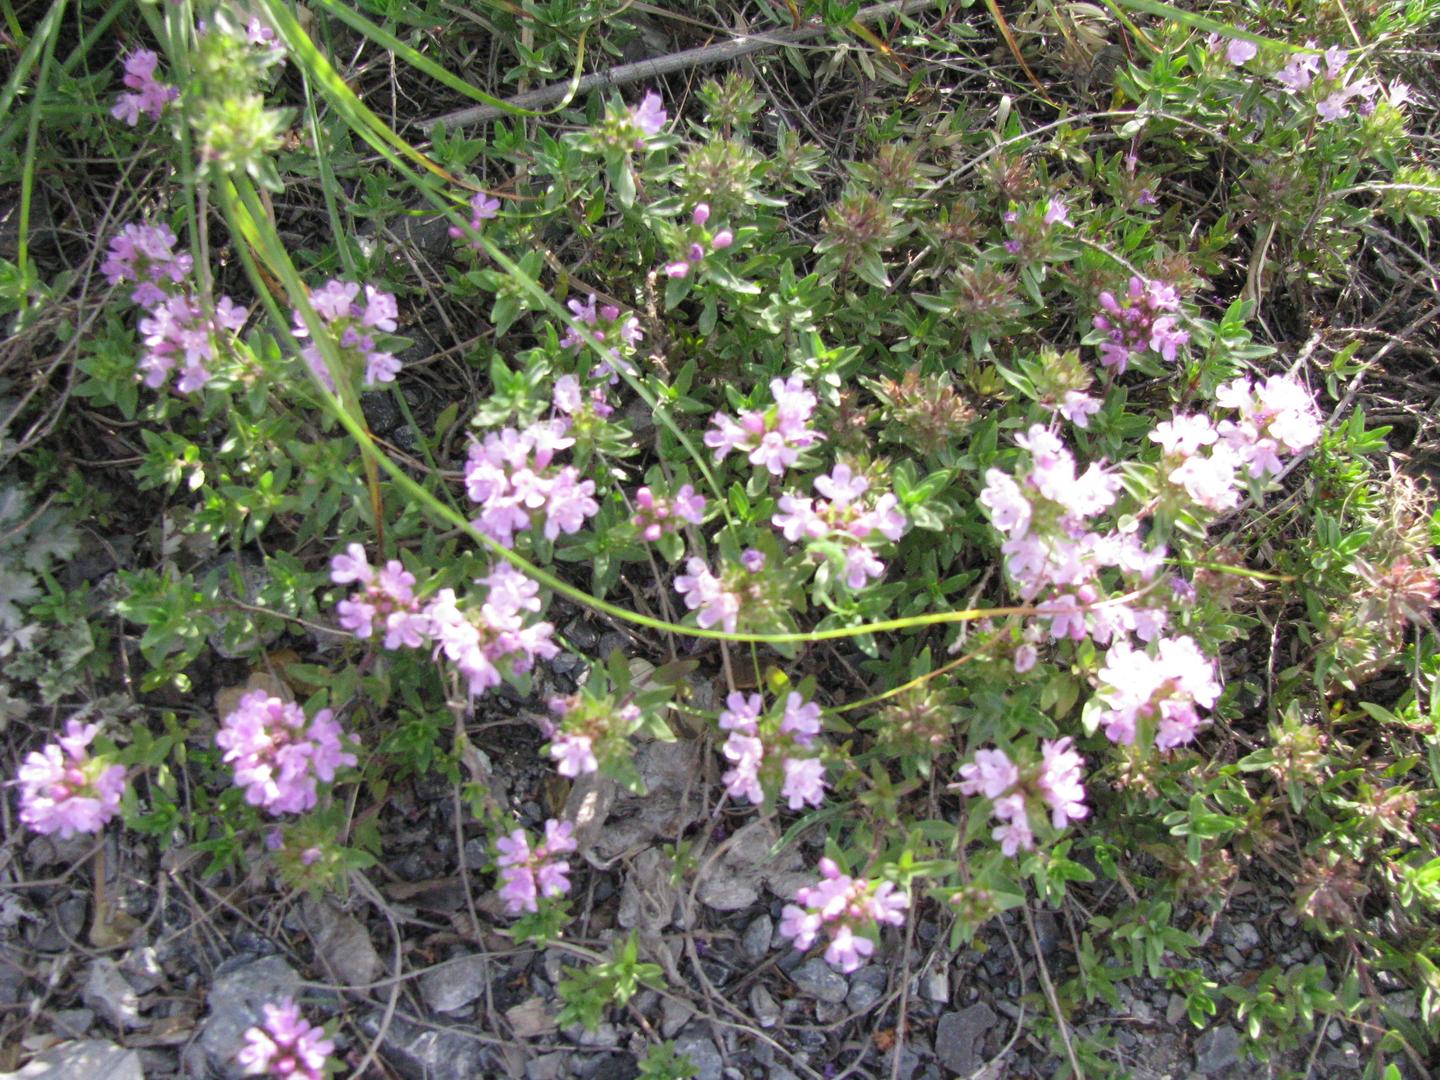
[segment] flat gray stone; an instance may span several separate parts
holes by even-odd
[[[139,998],[114,961],[101,956],[91,963],[82,992],[82,999],[87,1007],[91,1008],[117,1030],[122,1032],[144,1026],[146,1022],[140,1017]]]
[[[781,1009],[770,994],[762,985],[756,984],[751,988],[749,997],[751,1014],[762,1028],[770,1028],[776,1026],[781,1018]]]
[[[680,1034],[674,1043],[675,1053],[687,1056],[696,1070],[693,1080],[724,1080],[724,1065],[722,1056],[709,1035],[700,1027],[693,1025]]]
[[[1236,1029],[1228,1025],[1221,1024],[1210,1027],[1195,1042],[1196,1071],[1207,1076],[1218,1072],[1239,1060],[1242,1043],[1242,1037]]]
[[[985,1064],[984,1042],[987,1034],[998,1023],[998,1017],[990,1005],[980,1002],[957,1012],[948,1012],[942,1015],[936,1029],[935,1042],[935,1053],[944,1067],[964,1076],[969,1076]]]
[[[145,1080],[139,1053],[102,1040],[84,1040],[60,1044],[39,1054],[18,1072],[0,1074],[0,1080]]]
[[[789,974],[799,990],[807,996],[832,1004],[838,1004],[845,1001],[849,988],[845,978],[834,970],[819,957],[814,957],[804,962]]]
[[[482,1044],[458,1033],[426,1027],[395,1016],[380,1047],[381,1057],[406,1080],[466,1080],[494,1074]],[[368,1039],[378,1035],[384,1011],[377,1009],[362,1016],[359,1027]]]
[[[463,1008],[484,994],[487,962],[483,957],[474,956],[455,959],[425,973],[419,980],[419,989],[424,1002],[431,1011],[439,1013],[452,1012]]]
[[[770,950],[774,934],[774,922],[767,916],[761,916],[748,924],[741,938],[741,949],[747,959],[756,962],[763,960]]]

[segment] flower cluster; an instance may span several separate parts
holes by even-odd
[[[1125,641],[1116,642],[1108,651],[1098,677],[1099,722],[1112,742],[1133,746],[1142,734],[1147,738],[1153,733],[1154,744],[1163,751],[1191,742],[1202,722],[1195,706],[1212,707],[1222,691],[1212,662],[1188,636],[1162,638],[1153,644],[1153,652],[1137,650]]]
[[[1148,437],[1162,447],[1162,472],[1176,492],[1197,506],[1216,513],[1238,505],[1244,475],[1254,479],[1278,475],[1283,469],[1281,455],[1298,453],[1314,445],[1320,434],[1320,420],[1311,395],[1292,378],[1276,375],[1257,385],[1242,377],[1220,386],[1215,397],[1218,405],[1237,411],[1239,419],[1216,422],[1203,415],[1181,414],[1157,425]]]
[[[631,314],[626,314],[616,305],[597,305],[596,297],[592,293],[585,302],[574,299],[567,301],[567,306],[578,323],[588,328],[589,337],[601,346],[607,358],[591,370],[590,378],[606,378],[613,384],[619,381],[619,372],[633,374],[634,368],[627,360],[643,337],[638,318]],[[586,345],[587,338],[569,326],[559,344],[566,348],[580,348]]]
[[[610,402],[604,385],[592,386],[586,394],[578,377],[567,373],[556,380],[552,396],[552,403],[555,412],[566,418],[566,422],[576,427],[583,422],[587,414],[596,418],[605,419],[614,413],[614,407]]]
[[[570,892],[569,863],[560,856],[576,850],[573,824],[552,819],[545,824],[545,839],[532,850],[524,829],[517,829],[496,841],[500,854],[497,860],[501,883],[499,894],[510,915],[538,911],[538,899],[562,896]]]
[[[362,369],[364,386],[393,382],[402,365],[394,354],[377,346],[375,333],[393,333],[397,327],[398,309],[394,295],[365,285],[365,303],[357,303],[361,288],[360,284],[333,279],[319,289],[313,290],[309,298],[314,311],[327,326],[340,355],[342,370]],[[333,394],[337,388],[319,346],[313,343],[302,349],[301,355],[310,369]],[[293,334],[298,338],[308,338],[309,331],[300,312],[295,310]]]
[[[308,722],[302,708],[256,689],[242,696],[234,709],[224,718],[215,742],[225,752],[223,760],[233,765],[235,783],[245,789],[246,801],[273,815],[302,813],[314,807],[318,801],[317,781],[332,782],[339,767],[356,765],[357,758],[342,746],[345,734],[329,709],[320,710]]]
[[[830,474],[818,477],[813,484],[822,499],[788,494],[780,497],[772,523],[791,542],[836,538],[843,548],[845,580],[851,589],[858,589],[884,573],[884,565],[866,544],[880,537],[896,542],[903,534],[907,523],[895,495],[887,492],[867,507],[862,498],[870,487],[868,478],[842,463],[835,466]]]
[[[659,540],[665,533],[674,531],[682,521],[697,525],[702,521],[706,503],[704,497],[696,493],[692,485],[684,484],[670,496],[657,496],[648,486],[642,487],[636,492],[635,501],[636,510],[632,521],[642,540],[652,542]]]
[[[724,229],[712,234],[705,232],[704,227],[710,216],[710,209],[707,203],[699,203],[692,213],[692,224],[699,237],[689,243],[683,259],[670,262],[662,269],[666,276],[673,279],[687,278],[693,268],[703,260],[708,250],[712,252],[726,249],[734,243],[734,235],[730,230]]]
[[[1217,32],[1207,36],[1207,44],[1212,52],[1224,55],[1226,62],[1234,66],[1241,66],[1259,54],[1258,46],[1247,40],[1223,36]]]
[[[979,501],[989,511],[993,525],[1007,536],[1001,548],[1007,568],[1022,598],[1037,604],[1054,640],[1080,640],[1088,633],[1103,644],[1119,633],[1134,633],[1144,641],[1153,638],[1166,624],[1165,610],[1118,602],[1089,608],[1105,597],[1099,571],[1111,566],[1142,581],[1150,581],[1163,563],[1165,548],[1146,549],[1135,531],[1097,531],[1090,519],[1113,506],[1121,487],[1119,478],[1095,463],[1078,475],[1074,458],[1057,436],[1039,424],[1015,440],[1031,454],[1031,468],[1017,479],[998,469],[989,469]]]
[[[216,358],[216,343],[239,333],[248,318],[248,309],[235,304],[228,296],[221,296],[213,310],[207,310],[186,284],[194,265],[190,254],[175,251],[176,235],[165,225],[130,224],[111,240],[101,271],[112,287],[132,282],[131,300],[146,310],[138,325],[146,350],[136,366],[146,386],[159,389],[178,366],[181,372],[175,387],[185,394],[202,389],[212,378],[210,366]]]
[[[736,419],[717,411],[712,420],[713,427],[705,432],[704,443],[715,451],[715,461],[721,462],[730,451],[745,452],[753,465],[765,467],[772,475],[779,476],[796,463],[800,453],[823,439],[823,435],[810,428],[809,422],[817,404],[816,395],[806,390],[801,376],[793,376],[788,379],[773,379],[770,386],[774,403],[766,410],[746,410]]]
[[[243,1075],[308,1080],[324,1080],[328,1056],[334,1051],[334,1042],[325,1036],[323,1029],[314,1026],[302,1017],[299,1007],[287,996],[276,1003],[267,1003],[263,1006],[264,1020],[263,1025],[251,1027],[244,1032],[245,1045],[237,1054],[237,1063],[243,1067]]]
[[[501,205],[498,199],[492,197],[484,192],[476,192],[469,203],[471,215],[470,229],[478,234],[485,221],[493,220],[497,217]],[[467,238],[465,230],[457,226],[450,226],[447,231],[450,238],[458,240]],[[476,250],[481,250],[481,245],[475,238],[468,241]]]
[[[362,639],[370,639],[378,630],[384,634],[384,647],[392,650],[421,645],[429,630],[429,620],[420,610],[414,592],[415,579],[398,560],[389,560],[382,569],[376,570],[369,565],[364,548],[359,543],[351,543],[345,553],[334,556],[331,563],[331,580],[337,584],[358,584],[361,588],[337,605],[340,625]]]
[[[541,610],[537,584],[507,564],[500,564],[476,583],[487,586],[486,598],[478,608],[461,609],[453,589],[441,589],[423,611],[427,636],[434,642],[437,655],[443,653],[466,679],[471,696],[479,696],[500,683],[506,674],[520,675],[532,670],[536,659],[552,659],[559,651],[551,639],[555,628],[547,621],[526,623],[527,615]]]
[[[159,61],[156,52],[141,49],[128,55],[123,64],[125,73],[121,82],[132,91],[120,93],[110,115],[132,127],[136,126],[142,113],[155,122],[160,119],[167,105],[179,96],[179,89],[159,82],[154,75]]]
[[[808,950],[824,931],[829,940],[824,956],[828,963],[846,973],[856,971],[875,951],[874,935],[882,925],[903,925],[910,900],[889,881],[877,882],[853,878],[841,872],[837,864],[828,857],[819,861],[821,879],[817,884],[796,890],[795,903],[783,907],[779,930],[782,936],[792,939],[797,950]]]
[[[1316,112],[1321,122],[1333,122],[1349,115],[1350,102],[1359,98],[1356,110],[1360,115],[1367,115],[1374,109],[1375,99],[1381,87],[1375,80],[1365,77],[1356,78],[1355,68],[1345,69],[1349,59],[1347,51],[1336,45],[1322,52],[1308,51],[1293,53],[1286,64],[1275,76],[1289,94],[1299,94],[1310,90],[1320,80],[1324,83],[1319,92],[1324,95],[1316,102]],[[1307,42],[1307,47],[1314,49],[1314,40]]]
[[[471,524],[505,547],[513,546],[515,533],[529,530],[538,518],[543,519],[543,535],[550,541],[562,533],[573,534],[599,511],[593,480],[583,479],[575,467],[553,465],[555,452],[572,446],[575,440],[567,434],[568,426],[564,420],[534,422],[521,432],[511,427],[487,434],[484,440],[471,445],[464,473],[468,496],[482,508]]]
[[[583,692],[572,696],[552,698],[548,705],[549,709],[558,719],[558,724],[546,720],[542,725],[550,741],[548,751],[561,775],[570,778],[594,772],[599,768],[598,746],[603,757],[608,748],[623,744],[628,736],[636,730],[642,718],[641,709],[631,701],[618,705],[611,696],[596,696]]]
[[[1055,829],[1064,829],[1070,822],[1083,819],[1088,814],[1082,777],[1083,757],[1073,749],[1071,738],[1042,741],[1042,760],[1023,772],[1002,749],[979,750],[973,762],[960,766],[958,790],[966,796],[983,796],[991,801],[993,814],[999,824],[991,833],[1006,856],[1035,849],[1035,839],[1030,816],[1032,807],[1043,806]]]
[[[87,749],[98,731],[98,726],[72,719],[67,722],[65,733],[39,751],[29,753],[19,769],[17,781],[20,788],[20,821],[39,834],[59,834],[62,840],[75,834],[97,832],[117,814],[124,787],[125,771],[123,766],[106,764],[103,758],[92,758]]]
[[[1189,340],[1189,333],[1178,329],[1175,315],[1180,309],[1180,301],[1174,287],[1166,283],[1131,276],[1127,294],[1118,299],[1109,290],[1100,292],[1099,301],[1102,312],[1094,316],[1093,326],[1106,335],[1099,348],[1101,364],[1119,374],[1125,372],[1132,354],[1150,349],[1171,363],[1175,360],[1178,347]]]
[[[826,787],[824,767],[817,744],[821,728],[819,705],[807,703],[799,692],[790,692],[782,708],[763,715],[763,701],[759,694],[730,693],[718,720],[721,729],[730,733],[722,751],[733,766],[722,778],[730,797],[745,798],[757,805],[764,801],[766,791],[777,790],[792,810],[821,805]]]

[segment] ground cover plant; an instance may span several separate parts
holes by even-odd
[[[0,708],[11,767],[0,900],[0,1068],[43,1057],[81,1076],[106,1054],[150,1076],[1158,1076],[1429,1076],[1440,1034],[1440,749],[1436,475],[1435,10],[1429,0],[1215,4],[732,4],[414,0],[103,3],[1,6],[11,64],[0,109],[0,307]]]

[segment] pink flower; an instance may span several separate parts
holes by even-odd
[[[1008,857],[1013,857],[1020,851],[1028,851],[1034,848],[1034,837],[1030,826],[1023,795],[1016,794],[997,799],[994,805],[994,815],[1001,823],[992,832],[992,838],[1001,844],[1002,853]]]
[[[756,733],[756,726],[763,709],[763,700],[760,694],[756,693],[745,695],[739,692],[733,692],[726,698],[726,708],[719,713],[718,724],[720,728],[727,731],[737,731],[751,736]]]
[[[1109,290],[1099,294],[1101,312],[1093,318],[1093,326],[1107,335],[1100,347],[1100,362],[1120,374],[1126,370],[1131,355],[1149,348],[1170,362],[1175,361],[1178,347],[1189,340],[1188,333],[1178,329],[1174,314],[1180,310],[1180,301],[1172,285],[1162,282],[1145,280],[1132,275],[1125,297],[1118,299]]]
[[[264,1022],[262,1026],[253,1026],[244,1032],[245,1045],[237,1055],[237,1063],[242,1066],[246,1076],[268,1075],[279,1078],[302,1078],[306,1080],[324,1080],[328,1056],[335,1050],[333,1041],[325,1037],[322,1029],[315,1027],[303,1018],[298,1006],[287,996],[276,1003],[266,1003],[263,1008]]]
[[[797,810],[807,805],[818,806],[823,802],[826,788],[824,765],[818,758],[787,758],[783,760],[784,780],[781,790],[781,797],[787,799],[790,810]]]
[[[663,128],[668,118],[660,95],[652,91],[647,91],[639,104],[630,110],[630,117],[634,125],[646,135],[657,135]]]
[[[758,773],[765,756],[765,744],[757,737],[745,734],[737,730],[730,734],[723,749],[724,756],[735,766],[725,773],[722,779],[726,786],[727,794],[734,798],[744,798],[757,805],[764,801],[764,794]]]
[[[320,710],[309,721],[300,707],[255,689],[242,697],[233,711],[225,717],[215,742],[225,752],[223,760],[233,765],[236,784],[246,789],[246,801],[274,815],[304,812],[317,805],[317,782],[332,782],[339,767],[356,765],[356,756],[342,748],[344,733],[329,709]]]
[[[477,192],[472,197],[470,203],[471,218],[470,225],[471,230],[478,233],[486,221],[496,219],[501,205],[498,199],[492,197],[484,192]],[[447,231],[450,237],[457,240],[466,238],[466,231],[457,226],[450,226]],[[466,241],[477,250],[483,250],[483,246],[477,238]]]
[[[136,126],[140,115],[144,114],[154,122],[160,119],[166,106],[180,95],[178,89],[158,82],[154,76],[159,57],[151,50],[138,50],[125,58],[123,84],[135,92],[120,94],[110,114],[132,127]]]
[[[1070,225],[1069,212],[1065,202],[1057,197],[1048,201],[1042,220],[1045,227],[1057,223]]]
[[[538,899],[565,896],[570,890],[568,861],[557,857],[577,850],[573,824],[550,819],[545,826],[546,839],[532,851],[524,829],[516,829],[507,837],[501,837],[495,842],[500,854],[497,860],[501,880],[500,897],[505,902],[507,914],[538,911]]]
[[[1043,740],[1042,745],[1043,761],[1040,774],[1036,781],[1039,792],[1052,811],[1052,824],[1058,829],[1087,816],[1089,810],[1084,804],[1085,792],[1082,779],[1083,757],[1072,749],[1072,739],[1067,737],[1057,740]]]
[[[1082,429],[1088,429],[1089,418],[1101,410],[1102,402],[1085,393],[1071,390],[1066,392],[1057,410],[1065,419]]]
[[[721,461],[732,450],[746,453],[752,464],[763,467],[777,477],[798,460],[799,453],[822,439],[822,435],[807,426],[817,404],[815,396],[804,388],[803,378],[794,375],[787,380],[775,379],[770,383],[775,406],[765,411],[747,410],[736,420],[717,412],[711,422],[715,425],[703,435],[705,444],[715,450],[715,461]]]
[[[958,787],[961,793],[968,796],[981,795],[994,801],[1017,784],[1019,779],[1019,771],[1002,750],[977,750],[974,762],[962,765],[959,770],[962,780]]]
[[[740,600],[738,594],[727,589],[721,581],[710,572],[704,561],[692,556],[686,563],[687,574],[675,577],[675,585],[688,609],[698,611],[697,622],[701,628],[710,628],[718,623],[726,632],[735,633],[738,623]]]
[[[344,371],[360,371],[363,385],[372,386],[393,382],[402,365],[395,355],[379,348],[371,331],[392,332],[397,328],[398,307],[394,296],[369,285],[364,286],[365,304],[356,303],[362,290],[359,284],[333,279],[310,293],[310,303],[320,320],[326,323]],[[335,392],[333,376],[319,347],[312,344],[302,349],[301,356],[309,368],[331,392]],[[297,309],[294,313],[293,333],[298,338],[308,338],[309,330]]]
[[[824,931],[830,937],[824,957],[827,962],[846,973],[856,970],[875,952],[874,936],[883,925],[903,925],[909,905],[909,897],[895,890],[894,883],[855,879],[842,873],[832,859],[822,858],[819,865],[821,879],[814,885],[800,888],[796,893],[795,903],[784,906],[779,930],[782,936],[791,939],[797,951],[809,949]]]
[[[184,282],[193,269],[193,258],[187,253],[173,251],[177,236],[166,226],[135,223],[125,226],[109,243],[107,255],[101,266],[101,272],[112,286],[128,282],[138,283],[130,299],[146,308],[153,308],[165,300],[174,286]]]
[[[562,734],[551,740],[549,755],[558,762],[558,771],[563,776],[574,778],[584,774],[595,772],[598,768],[598,762],[594,752],[592,739],[588,735],[578,734]]]
[[[125,768],[119,765],[106,765],[103,759],[92,758],[87,749],[99,730],[97,724],[83,724],[76,718],[66,723],[65,733],[39,751],[29,753],[18,771],[17,782],[20,788],[20,821],[36,832],[47,835],[58,833],[63,840],[77,833],[97,833],[118,813],[125,780]]]
[[[1189,637],[1159,638],[1152,653],[1137,650],[1122,640],[1111,647],[1097,676],[1100,687],[1097,695],[1104,708],[1099,719],[1111,741],[1129,745],[1135,741],[1141,721],[1150,721],[1156,732],[1156,746],[1165,750],[1191,741],[1202,722],[1195,707],[1212,708],[1221,691],[1213,663]]]
[[[734,238],[733,233],[728,229],[722,229],[711,238],[711,249],[717,251],[726,249],[733,244]]]
[[[599,509],[593,480],[583,479],[574,467],[553,464],[555,451],[570,447],[575,440],[566,434],[566,420],[539,421],[520,431],[508,427],[470,446],[464,477],[470,499],[480,505],[480,513],[471,524],[507,548],[513,546],[515,533],[530,529],[537,519],[543,519],[542,534],[548,539],[577,532]]]

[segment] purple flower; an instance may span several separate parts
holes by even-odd
[[[301,1078],[305,1080],[323,1080],[328,1056],[335,1050],[333,1041],[325,1037],[322,1029],[315,1027],[303,1018],[298,1006],[287,996],[276,1003],[266,1003],[263,1008],[264,1022],[262,1026],[253,1026],[244,1032],[245,1045],[239,1052],[236,1059],[247,1076],[267,1075],[278,1078]]]
[[[1099,719],[1111,741],[1127,745],[1135,742],[1141,722],[1151,723],[1157,747],[1165,750],[1192,741],[1202,721],[1195,706],[1212,708],[1221,691],[1213,661],[1204,655],[1190,637],[1159,638],[1152,653],[1135,649],[1123,640],[1111,646],[1097,677],[1100,687],[1097,695],[1104,708]]]
[[[1048,226],[1058,223],[1067,225],[1071,224],[1068,208],[1064,202],[1057,197],[1048,201],[1042,220],[1044,225]]]
[[[190,253],[173,251],[177,236],[166,226],[135,223],[124,227],[109,243],[107,255],[101,266],[101,271],[110,285],[115,286],[128,282],[138,283],[130,298],[142,307],[153,308],[165,300],[174,286],[183,283],[194,267]]]
[[[477,192],[472,197],[469,204],[471,213],[470,230],[479,233],[485,221],[496,219],[501,205],[498,199],[492,197],[484,192]],[[458,240],[466,238],[466,231],[457,226],[450,226],[447,231],[450,238]],[[477,238],[467,241],[477,250],[482,250],[483,246]]]
[[[187,291],[162,298],[139,323],[139,330],[146,349],[137,366],[145,384],[153,389],[164,385],[172,371],[179,367],[181,372],[175,388],[181,393],[190,393],[201,389],[210,381],[211,373],[207,365],[215,359],[215,342],[227,332],[232,334],[243,326],[248,314],[247,310],[234,304],[228,297],[222,297],[214,313],[206,312]]]
[[[787,758],[783,760],[784,780],[781,790],[781,797],[786,799],[791,810],[797,810],[807,805],[818,806],[823,802],[826,788],[824,765],[818,758]]]
[[[480,513],[471,524],[504,546],[512,547],[515,533],[530,529],[538,518],[543,520],[542,534],[553,541],[560,533],[575,533],[600,509],[593,497],[596,485],[571,466],[552,465],[555,452],[573,445],[574,439],[566,434],[568,424],[564,420],[539,421],[520,431],[510,427],[487,435],[483,441],[471,445],[465,469],[465,482],[470,499],[480,505]]]
[[[807,426],[817,404],[815,396],[804,388],[803,379],[797,375],[785,380],[776,378],[770,383],[775,405],[767,411],[747,410],[737,420],[718,412],[712,419],[713,427],[704,434],[705,444],[715,450],[715,461],[722,461],[731,450],[746,453],[752,464],[764,467],[775,476],[779,476],[798,459],[800,451],[813,445],[824,437]]]
[[[1099,303],[1102,311],[1093,318],[1093,326],[1107,335],[1100,345],[1101,364],[1115,369],[1116,375],[1125,372],[1131,355],[1149,348],[1170,362],[1176,359],[1178,347],[1189,340],[1188,332],[1176,329],[1177,321],[1172,313],[1180,311],[1179,299],[1172,285],[1162,282],[1145,280],[1132,275],[1126,296],[1118,299],[1109,291],[1100,292]]]
[[[670,497],[656,496],[649,487],[642,487],[636,492],[635,502],[637,509],[632,521],[642,539],[649,542],[658,541],[663,534],[677,530],[681,522],[701,524],[707,501],[695,491],[692,485],[684,484]]]
[[[364,286],[365,304],[357,303],[361,290],[360,284],[333,279],[310,293],[310,303],[318,317],[326,324],[340,357],[342,370],[362,372],[362,385],[372,386],[393,382],[402,365],[395,355],[378,347],[371,331],[393,332],[397,326],[398,307],[394,295],[368,285]],[[318,346],[312,344],[302,349],[301,355],[309,368],[331,392],[336,392],[333,377]],[[298,338],[308,338],[309,330],[297,309],[294,313],[293,333]]]
[[[545,840],[532,850],[524,829],[518,829],[496,841],[501,884],[499,895],[505,903],[507,913],[512,915],[538,911],[538,899],[565,896],[570,890],[568,861],[557,857],[577,850],[572,823],[550,819],[545,826]]]
[[[792,939],[796,950],[808,950],[824,931],[829,938],[825,954],[826,962],[848,974],[859,968],[875,952],[874,936],[882,925],[903,925],[910,898],[896,890],[893,882],[856,879],[842,873],[832,859],[822,858],[819,864],[821,879],[814,885],[796,890],[795,903],[783,907],[780,929],[781,936]]]
[[[581,734],[562,734],[551,740],[549,755],[558,762],[558,771],[563,776],[575,778],[583,774],[595,772],[598,768],[598,762],[594,752],[593,741],[589,736]]]
[[[489,576],[476,581],[488,589],[485,601],[477,608],[462,610],[453,589],[440,589],[423,610],[427,630],[437,655],[443,653],[467,680],[470,694],[476,697],[499,685],[506,673],[521,674],[531,670],[536,659],[550,659],[559,652],[552,640],[553,626],[547,622],[525,623],[526,614],[539,612],[538,585],[513,567],[498,563]]]
[[[977,750],[974,761],[961,766],[959,772],[962,779],[959,785],[960,792],[968,796],[980,795],[995,801],[1017,784],[1019,779],[1019,770],[1002,750]]]
[[[18,771],[17,782],[20,788],[20,821],[36,832],[45,835],[58,833],[63,840],[77,833],[97,833],[118,813],[125,780],[125,768],[119,765],[106,765],[103,759],[92,758],[87,749],[99,730],[97,724],[83,724],[76,718],[66,723],[65,733],[39,751],[29,753]]]
[[[223,721],[215,742],[225,752],[223,760],[233,765],[236,784],[246,789],[246,801],[273,815],[304,812],[317,805],[317,781],[331,782],[340,766],[355,766],[357,758],[342,747],[343,731],[329,709],[320,710],[308,722],[300,706],[287,703],[258,689],[245,694]]]
[[[734,241],[733,233],[728,229],[722,229],[711,238],[711,246],[712,250],[717,251],[726,249],[732,245]]]
[[[1088,429],[1089,418],[1101,410],[1102,402],[1083,392],[1071,390],[1065,393],[1062,401],[1057,408],[1060,415],[1080,429]]]
[[[132,127],[136,126],[142,113],[154,121],[158,121],[167,105],[179,96],[178,89],[158,82],[154,76],[159,57],[151,50],[138,50],[125,58],[123,84],[134,92],[120,94],[110,114]]]
[[[630,117],[633,124],[645,135],[656,135],[662,130],[668,118],[663,102],[659,94],[648,90],[639,104],[630,110]]]
[[[1252,42],[1241,39],[1230,39],[1225,49],[1225,55],[1228,62],[1233,65],[1238,66],[1242,65],[1258,55],[1258,47]]]
[[[1072,740],[1066,737],[1058,740],[1043,740],[1042,745],[1043,764],[1036,783],[1042,797],[1052,811],[1052,824],[1058,829],[1087,816],[1089,810],[1084,804],[1085,791],[1082,783],[1084,758],[1072,749]]]
[[[711,573],[704,561],[692,556],[686,563],[687,574],[675,577],[675,586],[689,610],[698,610],[697,624],[706,629],[719,623],[726,632],[734,633],[738,624],[740,601],[738,594],[727,589],[720,580]]]

